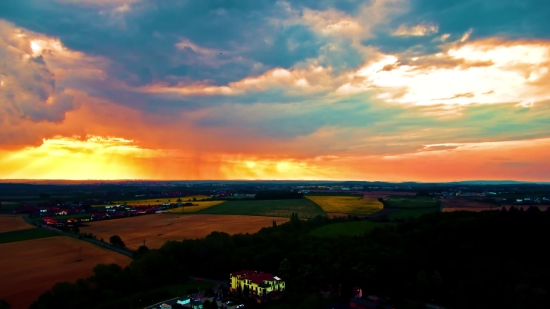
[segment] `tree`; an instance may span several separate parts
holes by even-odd
[[[218,305],[215,299],[214,298],[210,305],[210,308],[213,309],[218,309]]]
[[[439,272],[435,271],[432,275],[432,284],[436,287],[440,287],[442,285],[443,281]]]
[[[291,224],[295,227],[298,228],[300,228],[301,224],[301,221],[298,216],[298,213],[292,213],[290,219]]]
[[[134,258],[139,258],[146,254],[146,253],[150,251],[148,247],[144,245],[141,245],[134,253]]]
[[[125,247],[125,243],[122,240],[118,235],[113,235],[112,237],[111,235],[109,242],[114,245],[122,247]]]
[[[236,295],[239,297],[241,297],[242,293],[242,286],[240,285],[238,285],[236,291]]]
[[[10,309],[11,307],[11,306],[6,300],[0,299],[0,309]]]
[[[273,220],[273,227],[277,227],[277,224],[275,220]]]
[[[245,285],[243,289],[243,295],[246,299],[249,295],[249,289],[248,285]]]
[[[194,196],[192,200],[195,201],[197,200]]]
[[[285,258],[281,261],[279,269],[279,274],[283,279],[287,279],[290,275],[291,267],[290,269],[290,264],[289,260]]]
[[[416,194],[416,196],[430,196],[430,194],[429,190],[419,190]]]

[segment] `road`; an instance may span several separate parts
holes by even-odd
[[[74,238],[94,244],[99,246],[116,252],[127,256],[133,259],[133,252],[115,246],[108,243],[97,240],[84,237],[80,238],[78,235],[71,233],[62,231],[58,229],[45,225],[41,225],[37,228],[47,229],[62,235]],[[22,217],[30,224],[35,225],[35,223],[29,219],[27,215]]]

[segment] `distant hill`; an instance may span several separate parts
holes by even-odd
[[[501,185],[522,184],[531,184],[536,182],[515,181],[513,180],[471,180],[469,181],[448,182],[451,184],[455,184],[474,185],[478,184],[483,185]]]

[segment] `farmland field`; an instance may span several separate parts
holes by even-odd
[[[354,191],[352,192],[348,192],[344,191],[344,192],[341,191],[337,192],[331,191],[328,191],[324,192],[313,192],[304,194],[304,196],[349,196],[353,196],[362,197],[363,195],[364,194],[360,194]]]
[[[194,197],[198,202],[204,199],[211,199],[211,196],[205,195],[193,195],[195,196],[175,197],[155,198],[143,199],[131,198],[124,200],[120,200],[114,201],[109,204],[99,204],[93,206],[110,206],[119,204],[123,204],[125,201],[129,205],[140,205],[145,206],[149,205],[153,206],[154,205],[158,205],[169,202],[172,203],[177,203],[177,200],[180,199],[184,202],[194,201],[193,200]]]
[[[255,233],[263,227],[272,226],[272,222],[275,221],[280,224],[288,221],[288,219],[272,217],[223,215],[200,215],[196,214],[179,216],[175,214],[155,214],[151,215],[141,216],[112,220],[108,220],[91,223],[87,226],[81,227],[80,231],[86,233],[91,233],[99,239],[103,238],[106,242],[111,236],[116,235],[120,236],[130,250],[134,250],[143,244],[146,239],[146,246],[150,248],[160,248],[167,240],[177,240],[202,238],[214,231],[226,232],[230,234],[247,233]]]
[[[33,227],[33,226],[25,221],[21,215],[0,215],[0,233],[5,232],[19,230],[28,229]]]
[[[370,198],[366,199],[361,196],[328,196],[325,195],[321,196],[307,196],[307,199],[309,199],[321,207],[325,212],[330,213],[366,214],[371,214],[382,209],[384,205],[375,198]]]
[[[485,202],[475,201],[476,200],[460,199],[442,199],[443,207],[460,208],[458,207],[477,208],[493,208],[498,207],[497,205]]]
[[[377,227],[382,227],[388,225],[392,225],[396,223],[384,222],[358,221],[348,222],[330,224],[317,228],[310,232],[310,235],[320,237],[350,236],[362,235],[371,230]]]
[[[69,215],[55,216],[51,216],[50,218],[58,220],[66,220],[72,218],[79,219],[86,218],[90,219],[91,215],[90,213],[87,214],[77,214]],[[37,217],[35,218],[30,218],[31,221],[36,222],[41,222],[43,219],[43,217]]]
[[[454,207],[449,207],[443,206],[445,207],[441,210],[444,212],[465,211],[479,212],[484,211],[500,211],[503,207],[507,210],[508,210],[512,207],[511,205],[499,206],[494,205],[491,207],[470,207],[466,206]],[[513,207],[517,209],[523,208],[523,210],[527,210],[530,206],[538,207],[540,211],[546,211],[550,206],[546,205],[514,205]]]
[[[420,208],[418,209],[403,209],[389,215],[389,219],[392,220],[400,219],[413,218],[417,218],[425,214],[430,214],[434,213],[439,212],[439,208]]]
[[[0,233],[0,244],[28,240],[48,237],[59,236],[59,234],[55,232],[48,230],[40,228],[32,228],[32,227],[28,229],[12,231]]]
[[[463,211],[472,211],[476,212],[490,210],[496,210],[502,208],[497,205],[473,200],[463,199],[441,199],[443,207],[442,212]]]
[[[385,201],[386,208],[401,209],[408,209],[431,208],[439,208],[439,201],[435,200],[430,197],[403,197],[391,196]]]
[[[440,211],[440,201],[434,199],[430,197],[420,197],[412,196],[408,197],[400,196],[391,196],[386,200],[385,205],[386,209],[398,210],[389,215],[390,220],[402,219],[411,218],[416,218],[421,216],[425,214],[435,213]]]
[[[416,196],[417,193],[415,192],[396,191],[367,191],[369,192],[364,192],[365,195],[384,195],[389,196],[387,195],[398,196]]]
[[[222,201],[216,200],[218,201],[203,201],[191,202],[194,204],[198,204],[198,206],[187,206],[179,207],[168,210],[168,213],[194,213],[223,203],[226,201],[220,200]]]
[[[318,216],[316,215],[326,216],[326,214],[317,204],[306,198],[301,199],[273,200],[252,200],[228,201],[222,204],[197,212],[201,214],[218,214],[237,215],[260,216],[283,217],[289,217],[293,213],[298,213],[298,216],[304,218],[312,218]]]
[[[10,303],[12,308],[27,308],[42,293],[49,289],[56,283],[62,281],[74,281],[91,275],[93,267],[99,263],[115,263],[124,267],[131,262],[131,258],[91,244],[67,237],[60,236],[33,240],[23,241],[6,244],[0,244],[0,252],[10,252],[10,254],[0,254],[0,299],[5,299]],[[78,252],[80,246],[82,248],[81,257]],[[80,257],[81,261],[77,261]]]
[[[3,201],[1,202],[2,204],[0,210],[0,212],[5,213],[12,213],[13,210],[18,208],[19,206],[20,208],[20,203],[14,202],[7,202]]]

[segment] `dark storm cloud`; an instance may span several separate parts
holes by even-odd
[[[203,80],[218,85],[241,79],[252,73],[259,74],[266,70],[276,67],[288,68],[300,61],[317,56],[321,43],[306,26],[299,25],[283,26],[270,23],[271,19],[284,19],[288,17],[284,7],[272,1],[144,1],[131,4],[127,11],[117,12],[115,7],[80,6],[38,1],[24,2],[8,1],[0,4],[0,16],[30,30],[60,38],[64,45],[71,49],[110,59],[115,65],[111,67],[110,74],[127,82],[131,85],[144,85],[154,80],[164,80],[166,76],[174,75],[189,80]],[[189,50],[178,50],[175,44],[185,39],[202,48],[215,50],[221,52],[201,60]],[[294,47],[288,42],[295,42]]]

